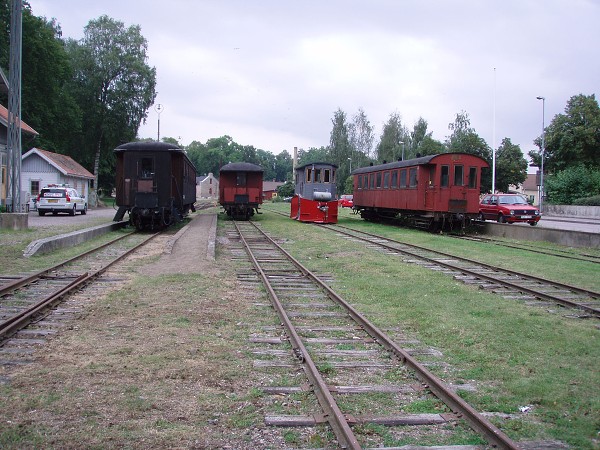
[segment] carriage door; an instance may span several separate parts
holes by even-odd
[[[451,188],[449,203],[449,211],[455,213],[467,213],[467,204],[465,180],[465,167],[458,158],[453,161],[451,177],[452,177]]]
[[[435,198],[434,200],[435,192],[435,165],[429,166],[423,166],[425,170],[425,175],[424,179],[426,180],[425,193],[425,210],[430,211],[434,210]]]

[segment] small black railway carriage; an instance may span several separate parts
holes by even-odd
[[[132,142],[121,145],[114,150],[117,159],[116,170],[116,204],[119,208],[113,220],[122,220],[125,212],[129,212],[130,221],[138,230],[164,228],[182,219],[190,210],[195,211],[194,204],[196,200],[196,169],[182,149],[173,144],[158,142]]]
[[[221,167],[219,174],[219,201],[228,216],[237,220],[247,220],[253,215],[255,211],[258,213],[259,206],[263,201],[263,167],[254,164],[243,162],[236,162],[227,164]]]

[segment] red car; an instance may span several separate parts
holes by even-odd
[[[533,226],[536,226],[541,217],[539,209],[529,204],[524,197],[518,194],[488,194],[480,201],[478,220],[495,220],[500,223],[505,223],[526,222]]]
[[[352,208],[353,206],[353,195],[342,195],[339,200],[339,206],[341,207],[345,207]]]

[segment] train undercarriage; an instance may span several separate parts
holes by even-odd
[[[458,212],[438,212],[403,210],[397,210],[382,208],[367,208],[354,206],[354,210],[359,212],[362,218],[367,221],[376,222],[393,222],[414,228],[424,229],[433,232],[456,231],[463,232],[477,216]]]

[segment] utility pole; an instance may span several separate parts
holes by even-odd
[[[8,150],[7,211],[12,212],[20,212],[21,203],[21,88],[22,30],[22,0],[12,0],[11,5],[9,76],[8,109],[8,135],[7,144]]]

